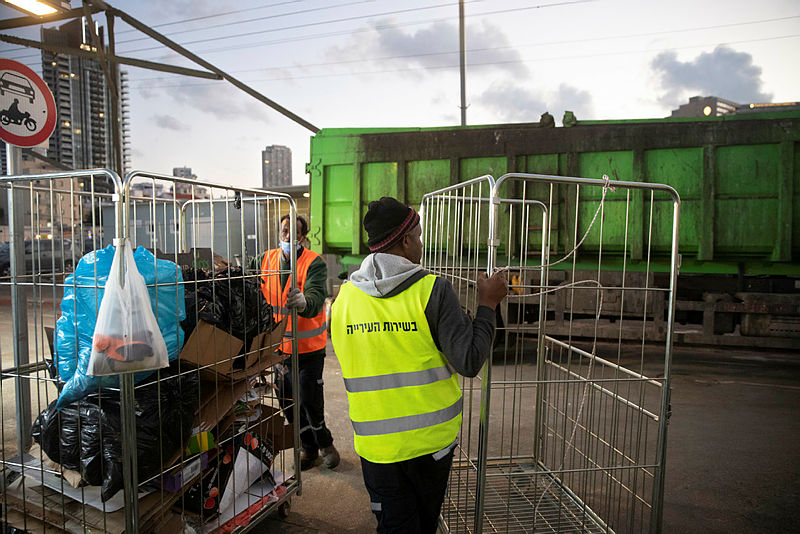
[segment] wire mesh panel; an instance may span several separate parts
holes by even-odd
[[[677,270],[678,194],[662,185],[531,175],[507,175],[497,180],[492,193],[487,266],[506,270],[510,283],[509,295],[501,306],[493,357],[483,371],[478,416],[479,449],[470,449],[454,467],[442,519],[451,532],[639,532],[660,530],[675,281]],[[470,430],[476,422],[465,413],[464,428]],[[427,213],[426,222],[438,219]]]
[[[288,354],[279,351],[287,322],[297,318],[274,315],[261,284],[276,277],[295,283],[295,257],[278,269],[262,270],[261,257],[278,243],[278,222],[282,215],[296,216],[293,201],[287,196],[137,172],[122,181],[110,172],[88,172],[3,179],[12,216],[10,271],[0,281],[3,297],[12,301],[14,323],[2,331],[3,453],[3,522],[18,528],[35,530],[44,524],[63,531],[142,532],[191,529],[200,532],[247,530],[272,510],[287,511],[290,498],[299,490],[299,473],[295,473],[297,431],[287,421],[296,417],[297,403],[278,396],[276,369],[296,366],[296,339],[289,337]],[[95,323],[114,254],[127,245],[146,284],[152,310],[169,354],[169,366],[153,371],[101,377],[90,376],[85,366],[89,354],[99,349],[93,341]],[[32,242],[33,257],[24,264],[20,235]],[[101,178],[110,184],[108,193],[96,193]],[[123,339],[117,352],[106,354],[130,354]]]
[[[474,314],[477,306],[477,294],[476,281],[479,273],[490,270],[489,260],[492,255],[487,244],[491,229],[490,208],[490,195],[494,182],[491,177],[485,176],[423,196],[421,205],[423,253],[422,265],[428,270],[450,281],[463,306],[469,313]],[[463,422],[454,456],[450,482],[442,513],[447,524],[472,524],[482,469],[477,464],[478,452],[484,439],[481,433],[482,403],[482,386],[486,384],[486,375],[473,378],[460,377],[463,399]]]
[[[87,396],[56,410],[60,394],[73,379],[78,353],[68,350],[63,341],[86,333],[76,321],[61,320],[66,309],[72,317],[85,312],[72,297],[80,290],[90,306],[103,287],[74,278],[74,271],[85,254],[110,244],[115,237],[121,179],[110,171],[86,171],[0,178],[0,194],[7,209],[9,226],[0,257],[0,297],[4,302],[0,309],[0,351],[3,371],[0,382],[2,433],[2,512],[4,524],[27,530],[42,529],[42,523],[65,530],[108,529],[118,520],[124,526],[121,496],[103,499],[102,486],[106,483],[108,497],[120,479],[99,451],[87,446],[115,440],[99,420],[101,408],[118,414],[119,394],[113,387],[99,391],[97,387],[86,387]],[[84,476],[95,484],[87,487],[79,484]],[[103,230],[108,215],[111,231]]]

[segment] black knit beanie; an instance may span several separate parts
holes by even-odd
[[[390,248],[401,238],[419,223],[419,214],[413,209],[404,205],[394,198],[390,197],[383,197],[379,200],[370,202],[363,223],[368,235],[368,245],[371,252],[381,252]]]

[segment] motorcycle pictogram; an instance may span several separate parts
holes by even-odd
[[[31,117],[29,112],[24,112],[20,111],[18,106],[19,102],[16,98],[7,110],[0,111],[0,123],[6,125],[11,123],[25,126],[31,132],[35,131],[37,127],[36,121]]]

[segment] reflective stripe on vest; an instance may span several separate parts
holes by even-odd
[[[441,451],[456,440],[461,423],[462,399],[457,377],[445,358],[437,349],[428,325],[425,311],[436,277],[427,275],[399,294],[388,298],[371,297],[350,283],[344,284],[331,309],[331,337],[341,367],[348,398],[356,452],[362,457],[374,463],[391,463]]]
[[[272,306],[272,308],[273,314],[280,315],[289,315],[292,311],[288,308],[286,308],[281,306]],[[263,293],[263,289],[262,287],[262,291]]]
[[[291,314],[291,310],[285,307],[288,292],[290,288],[291,277],[287,277],[286,283],[281,288],[280,279],[280,271],[281,253],[280,249],[272,249],[265,254],[262,261],[262,291],[273,311],[276,321],[280,321],[285,316]],[[298,315],[297,321],[298,333],[298,353],[305,353],[323,349],[327,344],[325,307],[314,318],[305,318]],[[307,249],[303,249],[302,253],[297,259],[297,286],[302,291],[306,282],[308,270],[311,264],[319,255]],[[284,335],[285,340],[281,346],[281,350],[286,353],[292,353],[292,332],[290,319],[287,323],[286,331]]]
[[[413,430],[422,429],[449,421],[461,413],[461,408],[462,400],[461,397],[452,405],[437,411],[388,419],[373,421],[352,422],[356,436],[367,436],[382,435]]]
[[[416,371],[368,377],[363,377],[344,379],[345,387],[347,391],[353,393],[357,392],[374,391],[393,388],[402,387],[423,385],[433,383],[450,377],[453,373],[449,365],[440,367]]]
[[[306,339],[313,338],[322,334],[327,331],[326,323],[312,330],[299,331],[298,335],[298,339]],[[291,331],[284,333],[284,338],[291,338]]]

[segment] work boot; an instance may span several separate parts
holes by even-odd
[[[313,453],[306,450],[302,449],[300,453],[300,467],[301,471],[305,471],[315,466],[315,463],[319,455],[315,450]]]
[[[340,456],[337,450],[334,445],[332,445],[321,449],[323,462],[325,466],[329,469],[334,469],[339,465],[340,461]]]

